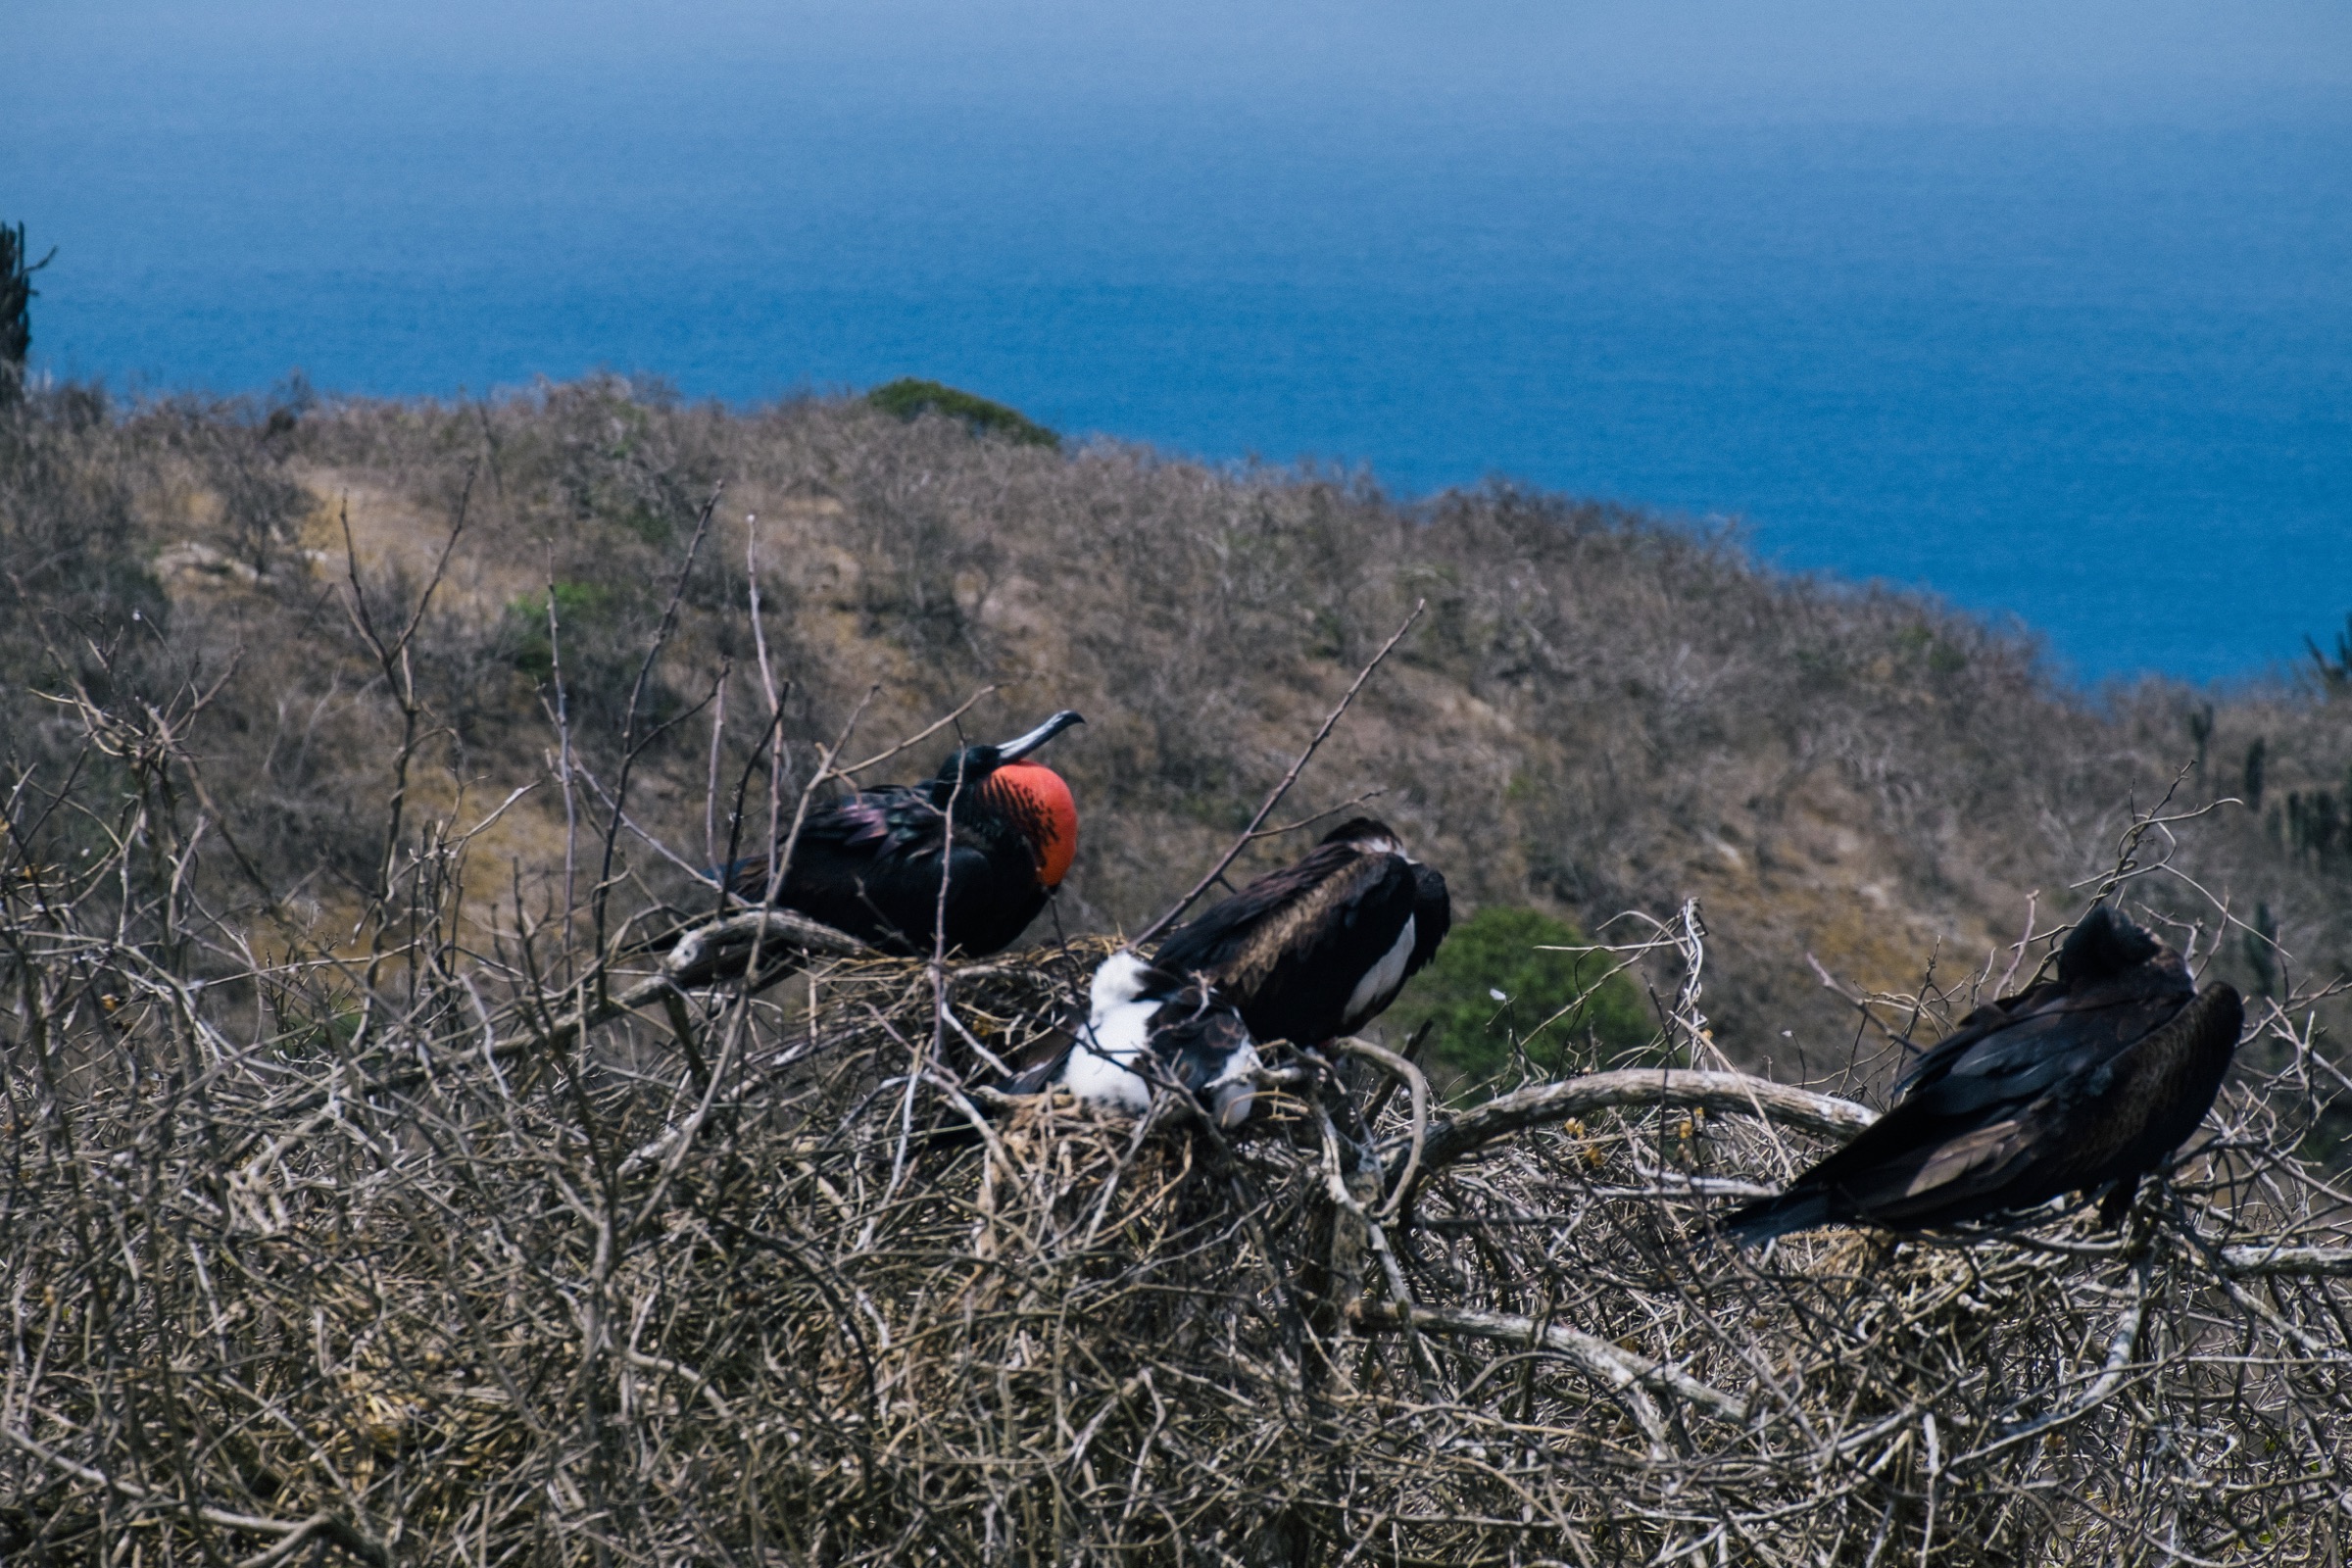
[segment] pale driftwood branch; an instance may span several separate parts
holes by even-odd
[[[836,956],[874,956],[874,951],[844,932],[785,909],[755,909],[731,915],[689,930],[663,959],[658,973],[602,1002],[562,1015],[542,1031],[499,1045],[495,1054],[502,1055],[587,1028],[594,1028],[698,982],[690,978],[697,966],[733,947],[751,952],[767,945],[770,955],[778,948]],[[780,978],[783,971],[775,964],[763,964],[762,980]],[[392,1085],[370,1085],[371,1094]]]
[[[870,956],[873,950],[846,933],[788,909],[755,909],[722,918],[687,931],[662,962],[662,980],[671,980],[686,973],[715,952],[746,942],[762,933],[767,939],[809,953],[846,956]],[[625,994],[632,995],[643,989],[642,985]]]
[[[1412,1113],[1404,1166],[1386,1201],[1372,1217],[1378,1223],[1393,1222],[1419,1171],[1427,1134],[1430,1095],[1427,1079],[1413,1063],[1403,1055],[1358,1038],[1345,1037],[1331,1041],[1331,1048],[1371,1060],[1407,1085],[1411,1096]]]
[[[1556,1322],[1540,1324],[1529,1317],[1509,1313],[1414,1304],[1408,1308],[1396,1303],[1364,1302],[1355,1314],[1364,1327],[1401,1329],[1408,1326],[1420,1332],[1449,1334],[1535,1346],[1560,1352],[1617,1391],[1633,1386],[1672,1395],[1733,1422],[1746,1421],[1749,1402],[1705,1384],[1670,1363],[1656,1361],[1592,1335]]]
[[[1670,1107],[1763,1117],[1844,1141],[1875,1123],[1879,1113],[1859,1103],[1740,1073],[1680,1069],[1626,1069],[1535,1085],[1506,1094],[1431,1128],[1422,1148],[1422,1170],[1435,1170],[1499,1139],[1534,1126],[1561,1121],[1609,1108],[1636,1106]],[[1411,1155],[1401,1140],[1390,1140],[1383,1152],[1399,1178]]]
[[[2235,1277],[2287,1276],[2352,1277],[2352,1248],[2301,1247],[2249,1245],[2224,1248],[2219,1255],[2221,1272]]]
[[[781,978],[784,969],[772,958],[779,949],[838,956],[873,956],[874,951],[848,934],[786,909],[751,909],[687,930],[664,958],[658,973],[587,1008],[584,1016],[577,1010],[561,1016],[543,1033],[535,1032],[516,1046],[538,1043],[600,1025],[677,991],[733,977],[724,975],[697,981],[694,970],[734,948],[749,956],[758,949],[766,948],[760,982]]]

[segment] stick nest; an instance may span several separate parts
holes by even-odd
[[[1512,1127],[1469,1148],[1441,1109],[1422,1142],[1448,1154],[1403,1202],[1409,1098],[1360,1124],[1379,1075],[1360,1061],[1277,1049],[1260,1117],[1224,1138],[1170,1102],[1143,1124],[1101,1119],[1061,1097],[1000,1104],[974,1084],[1060,1023],[1107,944],[1077,944],[981,966],[821,958],[760,1000],[703,993],[584,1030],[554,990],[489,1007],[466,975],[425,966],[397,1017],[290,966],[195,992],[126,953],[22,920],[14,934],[3,1258],[10,1362],[0,1420],[0,1547],[11,1560],[496,1562],[1148,1562],[2113,1561],[2325,1557],[2344,1527],[2348,1292],[2331,1190],[2277,1148],[2275,1094],[2233,1089],[2224,1142],[2146,1197],[2121,1237],[2055,1219],[1960,1248],[1833,1232],[1743,1254],[1721,1243],[1708,1216],[1826,1147],[1787,1117],[1726,1114],[1720,1074],[1643,1070],[1654,1090]]]

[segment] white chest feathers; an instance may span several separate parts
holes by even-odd
[[[1238,1015],[1153,969],[1132,953],[1113,954],[1097,971],[1090,992],[1089,1014],[1059,1073],[1059,1083],[1086,1103],[1121,1114],[1139,1114],[1149,1109],[1155,1085],[1175,1080],[1200,1096],[1218,1124],[1232,1128],[1248,1116],[1252,1104],[1251,1078],[1260,1063]]]
[[[1401,986],[1416,940],[1416,922],[1409,914],[1395,943],[1362,977],[1348,997],[1345,1009],[1343,1027],[1350,1030],[1392,999]]]
[[[1150,1050],[1151,1024],[1160,1004],[1156,1000],[1130,997],[1105,1004],[1103,972],[1097,972],[1089,1018],[1079,1033],[1062,1073],[1062,1083],[1076,1097],[1090,1104],[1126,1113],[1140,1113],[1150,1107],[1152,1087],[1140,1070]],[[1105,972],[1119,959],[1121,954],[1104,965]]]

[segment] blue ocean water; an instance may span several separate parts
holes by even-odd
[[[60,250],[35,309],[37,365],[128,387],[263,389],[298,367],[322,388],[383,394],[475,391],[606,367],[664,375],[687,394],[744,401],[925,374],[1006,400],[1045,422],[1207,456],[1359,465],[1406,494],[1498,476],[1740,524],[1768,560],[1918,585],[2043,632],[2060,668],[2092,679],[2151,669],[2211,679],[2286,661],[2352,612],[2352,112],[2238,102],[2171,120],[2096,115],[1692,115],[1511,92],[1358,94],[1285,77],[1201,93],[1042,92],[786,56],[646,49],[552,60],[491,41],[431,53],[285,24],[269,48],[225,47],[166,9],[122,6],[112,34],[44,10],[26,51],[0,58],[0,214]]]

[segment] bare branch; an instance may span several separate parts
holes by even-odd
[[[1745,1422],[1750,1403],[1693,1379],[1670,1363],[1659,1362],[1560,1323],[1542,1324],[1522,1315],[1417,1305],[1407,1308],[1391,1303],[1366,1302],[1356,1316],[1368,1327],[1410,1327],[1425,1332],[1448,1333],[1542,1347],[1563,1353],[1615,1390],[1636,1387],[1672,1395],[1726,1420]]]
[[[1422,1152],[1425,1168],[1433,1171],[1463,1158],[1484,1146],[1526,1129],[1621,1107],[1682,1108],[1740,1115],[1756,1114],[1843,1141],[1873,1124],[1879,1114],[1862,1104],[1739,1073],[1668,1068],[1618,1070],[1532,1086],[1499,1097],[1431,1128]],[[1401,1173],[1410,1154],[1401,1150],[1391,1156],[1391,1164]]]
[[[1332,732],[1364,684],[1418,620],[1426,609],[1426,600],[1421,600],[1399,627],[1362,668],[1278,784],[1263,801],[1246,828],[1215,865],[1167,910],[1132,940],[1141,949],[1166,930],[1217,880],[1255,837],[1267,818],[1297,781],[1305,766]]]

